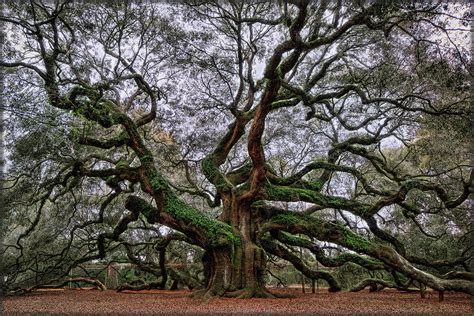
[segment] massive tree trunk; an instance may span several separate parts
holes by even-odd
[[[206,283],[206,295],[221,295],[225,293],[229,296],[244,297],[270,297],[273,295],[265,290],[265,285],[264,278],[266,267],[266,256],[264,251],[258,243],[256,239],[256,235],[258,220],[252,212],[249,203],[241,204],[229,194],[224,200],[225,209],[221,216],[221,220],[231,225],[240,236],[240,242],[234,244],[233,249],[223,248],[207,250],[203,258],[203,262],[205,267]]]
[[[204,271],[206,279],[206,288],[202,291],[196,291],[193,295],[198,296],[204,295],[205,297],[220,296],[225,293],[231,280],[232,268],[232,255],[228,248],[216,248],[215,249],[207,250],[204,255],[203,258]]]
[[[264,277],[266,266],[266,256],[264,251],[258,243],[256,239],[256,231],[258,231],[258,219],[251,211],[250,205],[244,204],[233,203],[232,214],[232,220],[230,225],[238,230],[240,234],[241,243],[237,248],[234,258],[232,281],[232,289],[242,290],[242,296],[263,297],[269,296],[265,290]]]

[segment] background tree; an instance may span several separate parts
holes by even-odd
[[[366,269],[387,271],[401,289],[404,277],[437,290],[471,291],[470,255],[463,243],[456,242],[470,229],[469,223],[447,220],[451,213],[465,217],[473,171],[466,157],[460,156],[450,165],[432,161],[436,168],[418,164],[414,148],[430,149],[415,137],[443,122],[468,121],[469,60],[463,39],[466,5],[431,4],[323,1],[239,2],[199,1],[176,5],[136,3],[97,4],[61,2],[50,4],[32,1],[28,5],[9,2],[1,19],[7,26],[7,43],[0,64],[7,73],[6,97],[12,116],[7,140],[11,146],[7,199],[9,232],[4,247],[9,287],[29,278],[38,284],[63,277],[74,266],[123,252],[143,269],[156,272],[166,284],[166,272],[147,258],[154,248],[164,258],[164,244],[175,239],[203,249],[204,289],[195,293],[207,297],[224,294],[238,297],[274,296],[264,288],[268,255],[285,259],[309,279],[324,279],[332,292],[341,289],[333,274],[315,268],[293,248],[306,248],[323,266],[336,267],[352,262]],[[413,223],[430,239],[423,226],[444,230],[457,247],[447,259],[431,261],[405,243]],[[337,245],[337,257],[325,248]]]

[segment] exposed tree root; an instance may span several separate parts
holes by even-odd
[[[273,293],[263,287],[258,287],[256,288],[246,288],[238,290],[231,291],[223,289],[206,289],[198,290],[194,291],[191,295],[192,298],[201,300],[206,301],[216,298],[220,297],[233,298],[245,299],[250,298],[292,298],[297,297],[293,294],[281,293]]]
[[[208,302],[213,299],[223,296],[226,290],[224,288],[220,289],[213,288],[209,289],[195,290],[190,296],[191,298],[201,300],[205,302]]]
[[[235,291],[230,291],[225,293],[224,295],[225,297],[242,298],[276,298],[276,296],[268,291],[268,290],[262,287],[257,287],[259,288],[247,288]]]

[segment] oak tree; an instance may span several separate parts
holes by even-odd
[[[307,278],[326,280],[330,291],[340,291],[338,280],[327,270],[317,269],[299,256],[296,248],[306,249],[324,267],[338,267],[350,262],[369,270],[385,271],[394,278],[394,287],[403,288],[401,277],[434,289],[468,292],[472,289],[469,245],[464,242],[471,228],[466,220],[473,174],[466,147],[453,156],[439,150],[441,142],[423,143],[423,136],[447,138],[457,134],[444,131],[443,122],[466,122],[459,134],[469,133],[469,62],[465,39],[468,5],[460,3],[393,1],[191,1],[184,3],[121,2],[111,3],[47,2],[33,1],[26,3],[7,2],[0,19],[7,34],[0,66],[5,73],[5,98],[9,115],[10,166],[4,183],[9,229],[3,251],[11,284],[21,279],[20,274],[34,271],[36,283],[48,283],[55,276],[64,276],[73,267],[118,253],[154,273],[166,275],[163,258],[158,266],[150,264],[154,252],[165,258],[164,249],[173,240],[201,249],[205,281],[199,296],[273,297],[265,287],[268,257],[277,257],[289,262]],[[421,231],[420,238],[433,238],[430,229],[444,229],[456,245],[447,257],[437,260],[429,259],[432,243],[423,252],[408,246],[403,227]],[[335,256],[326,249],[336,246],[344,251]],[[388,282],[368,280],[361,287],[370,284]]]

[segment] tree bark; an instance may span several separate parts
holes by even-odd
[[[193,297],[200,298],[209,299],[215,296],[222,296],[227,290],[231,281],[232,267],[232,260],[229,249],[223,248],[215,248],[206,251],[203,257],[204,273],[206,278],[205,285],[205,289],[196,291],[193,293]]]
[[[235,244],[232,249],[224,248],[207,250],[203,258],[203,264],[205,268],[206,285],[206,289],[196,293],[196,296],[219,296],[224,295],[234,297],[272,297],[274,296],[265,289],[264,277],[266,269],[266,255],[264,251],[257,241],[255,232],[258,228],[258,219],[251,212],[250,205],[237,203],[236,199],[230,200],[225,199],[223,204],[225,208],[222,214],[221,219],[238,231],[240,236],[240,242]],[[227,196],[231,199],[231,195]]]

